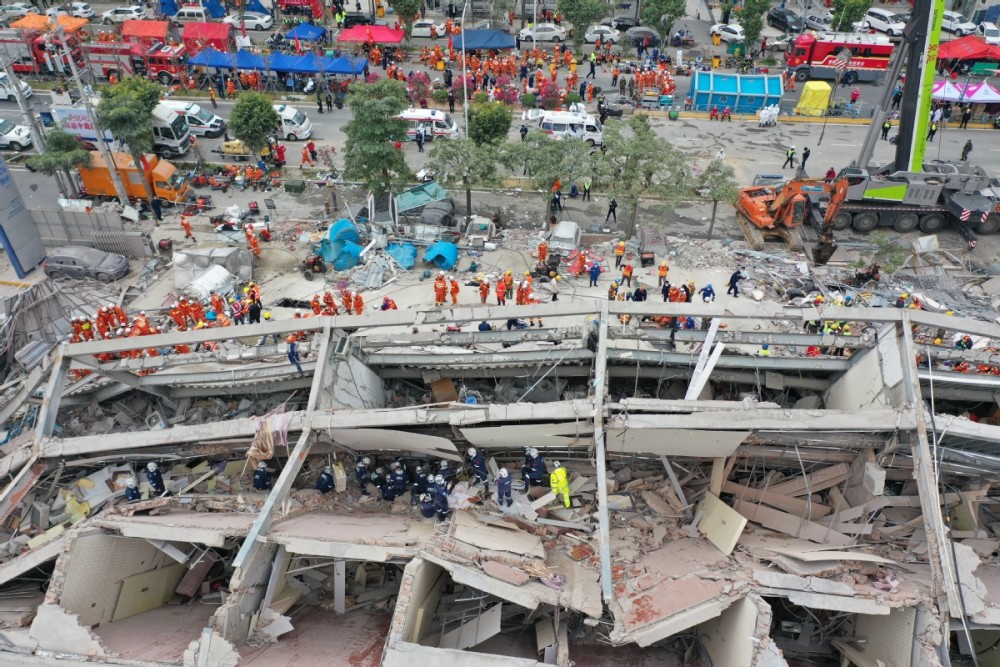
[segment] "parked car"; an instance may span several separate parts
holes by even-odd
[[[783,53],[787,53],[790,47],[794,45],[796,37],[795,35],[787,34],[773,39],[769,38],[767,42],[766,52],[770,54]]]
[[[0,72],[0,99],[5,99],[9,102],[16,102],[15,94],[11,80],[9,76],[6,72]],[[33,88],[25,81],[21,78],[18,82],[21,93],[25,99],[30,98],[33,94]]]
[[[5,148],[16,151],[20,151],[32,145],[33,141],[28,127],[23,125],[16,125],[10,121],[5,119],[0,121],[0,148]]]
[[[92,278],[106,283],[122,278],[128,274],[130,269],[127,259],[121,255],[81,246],[61,246],[52,249],[43,260],[43,269],[46,275],[53,278],[65,277],[82,278]]]
[[[601,21],[600,25],[608,26],[620,31],[626,31],[631,28],[639,25],[638,21],[634,17],[625,15],[609,17]]]
[[[212,21],[212,17],[207,8],[203,7],[198,7],[189,6],[181,7],[169,20],[174,24],[179,26],[188,22],[197,22],[202,23]]]
[[[142,20],[147,18],[147,14],[144,8],[140,6],[122,6],[106,11],[102,13],[101,18],[102,23],[109,24],[123,23],[127,20]]]
[[[776,7],[769,10],[766,16],[766,21],[769,26],[781,29],[786,32],[799,33],[804,29],[804,23],[802,19],[799,15],[789,8]]]
[[[824,32],[828,32],[832,30],[832,24],[833,18],[832,14],[809,14],[804,17],[803,21],[805,28]]]
[[[659,46],[661,38],[659,34],[654,30],[650,28],[642,26],[637,26],[628,29],[625,34],[635,45],[642,44],[648,37],[648,45],[650,48]]]
[[[371,16],[364,14],[347,14],[344,19],[343,24],[344,29],[360,25],[373,25],[374,21]]]
[[[566,40],[567,36],[567,30],[552,23],[541,23],[531,28],[525,28],[520,31],[520,37],[522,41],[527,40],[532,40],[540,42],[545,41],[550,41],[554,43],[558,43]]]
[[[244,14],[243,21],[246,28],[258,31],[268,30],[272,28],[274,21],[270,14],[266,14],[258,12],[248,12]],[[229,14],[222,21],[236,27],[240,27],[240,16],[237,14]]]
[[[866,13],[861,21],[861,25],[864,30],[875,30],[883,32],[889,36],[902,36],[906,23],[903,17],[887,10],[876,8],[871,8]]]
[[[411,32],[411,37],[422,37],[431,38],[431,28],[433,25],[437,37],[441,37],[445,36],[445,26],[431,19],[424,19],[414,21]]]
[[[976,28],[976,34],[984,37],[985,41],[989,44],[994,45],[1000,45],[1000,29],[994,23],[988,22],[981,22]]]
[[[61,15],[67,15],[79,18],[89,19],[95,17],[95,12],[89,4],[84,2],[73,2],[63,5],[50,7],[45,13],[48,16],[53,17]]]
[[[602,43],[609,43],[616,44],[620,39],[622,33],[618,30],[606,25],[593,25],[587,31],[584,36],[585,43],[595,43],[599,37]]]
[[[12,21],[30,14],[38,14],[39,10],[34,6],[29,3],[23,2],[15,2],[0,8],[0,13],[2,13],[2,20],[7,21]]]
[[[743,27],[738,24],[716,24],[711,27],[710,32],[711,35],[719,35],[724,42],[731,43],[739,43],[744,41]]]
[[[962,13],[951,11],[946,11],[942,13],[942,29],[952,33],[959,37],[976,32],[976,24],[966,20]]]

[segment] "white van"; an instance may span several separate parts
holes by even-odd
[[[280,135],[289,141],[300,140],[306,140],[311,136],[313,128],[307,116],[302,112],[294,107],[282,104],[280,105],[273,105],[273,107],[280,117],[281,124],[279,130]]]
[[[178,158],[186,154],[191,146],[192,140],[191,133],[183,116],[170,109],[157,105],[152,115],[153,152],[166,159]]]
[[[6,72],[0,72],[0,99],[5,99],[10,102],[15,102],[16,99],[12,81]],[[19,80],[19,87],[24,98],[27,99],[33,95],[33,88],[23,80]]]
[[[409,108],[401,113],[396,118],[407,121],[407,140],[415,140],[417,128],[423,126],[425,130],[425,139],[430,140],[437,138],[446,138],[451,139],[458,138],[458,127],[449,113],[434,109]]]
[[[559,111],[548,111],[533,109],[524,113],[524,119],[533,121],[537,119],[539,129],[558,140],[568,136],[582,139],[592,146],[603,146],[603,128],[600,122],[592,115],[584,113]]]
[[[194,103],[179,101],[162,101],[158,106],[177,113],[184,119],[191,133],[196,136],[217,137],[222,136],[226,127],[226,123],[221,117]]]

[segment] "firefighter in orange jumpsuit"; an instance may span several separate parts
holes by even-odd
[[[505,273],[503,281],[506,287],[506,298],[509,299],[513,298],[514,292],[514,280],[512,274],[512,272],[509,268]]]
[[[398,310],[397,304],[390,298],[387,296],[383,298],[383,302],[380,308],[382,311],[391,310]]]
[[[446,303],[447,282],[443,272],[440,271],[433,285],[434,293],[434,306],[442,306]]]
[[[205,320],[205,314],[204,309],[200,301],[193,300],[189,302],[189,312],[192,320],[196,323],[201,322]]]
[[[189,238],[193,242],[197,242],[193,234],[191,225],[190,220],[190,216],[181,213],[180,219],[180,223],[185,233],[185,238]]]
[[[339,311],[334,295],[329,291],[325,291],[322,298],[324,306],[324,315],[337,315]]]
[[[93,341],[95,338],[95,330],[90,318],[83,317],[81,320],[81,335],[84,341]]]
[[[547,244],[544,240],[539,243],[537,250],[538,250],[538,259],[540,263],[546,262],[548,254],[548,248]]]
[[[497,299],[497,305],[502,306],[506,305],[506,298],[507,288],[505,283],[503,280],[499,280],[496,285],[495,292]]]
[[[483,278],[480,282],[479,291],[481,300],[481,304],[486,304],[490,289],[490,284],[487,279]]]
[[[71,342],[76,343],[82,341],[82,327],[83,317],[76,317],[71,320],[72,334],[71,338]]]
[[[261,301],[262,297],[261,290],[259,286],[255,282],[251,281],[248,285],[246,291],[248,298],[252,301]]]
[[[212,309],[215,313],[217,317],[221,316],[225,311],[225,305],[224,301],[221,296],[214,292],[210,293],[210,298]]]
[[[259,240],[251,234],[247,237],[248,239],[248,245],[250,250],[254,255],[255,257],[259,258],[261,253],[261,249]]]
[[[536,298],[530,286],[525,286],[523,305],[532,305],[541,303],[541,301]],[[536,326],[534,317],[529,317],[529,326]],[[538,317],[538,321],[537,325],[540,329],[543,325],[542,317]]]
[[[187,326],[186,312],[180,308],[180,302],[174,302],[173,306],[169,311],[169,315],[179,329],[183,329]]]
[[[460,292],[460,285],[457,280],[453,276],[449,276],[450,288],[450,293],[453,305],[457,305],[458,301],[458,297]]]
[[[110,320],[114,315],[109,311],[107,307],[102,307],[97,314],[96,321],[97,330],[101,338],[105,339],[109,338],[113,325],[113,324]]]
[[[517,283],[515,298],[515,305],[525,305],[525,301],[527,292],[526,284],[522,282]]]
[[[353,295],[349,290],[344,290],[341,295],[343,305],[345,310],[345,314],[350,315],[352,312],[354,302]]]
[[[310,305],[312,311],[315,316],[319,316],[322,312],[322,304],[318,294],[315,294],[311,300]]]
[[[364,305],[364,301],[360,293],[355,293],[353,297],[353,305],[355,314],[359,316],[363,314]]]
[[[149,335],[152,333],[152,329],[150,325],[147,317],[144,311],[138,314],[134,319],[132,328],[136,335]]]

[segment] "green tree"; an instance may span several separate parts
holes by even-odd
[[[833,13],[832,30],[839,32],[854,32],[853,23],[861,21],[865,14],[871,6],[871,0],[833,0]]]
[[[674,146],[654,133],[647,115],[634,115],[624,122],[610,122],[604,126],[604,151],[595,164],[599,176],[607,185],[614,197],[630,211],[626,238],[635,234],[638,203],[645,197],[655,194],[664,198],[663,209],[670,210],[675,194],[690,191],[685,158]]]
[[[722,12],[721,23],[725,24],[729,23],[732,12],[735,6],[734,0],[724,0],[721,5]]]
[[[243,142],[254,154],[258,154],[268,143],[269,138],[273,135],[280,126],[280,117],[273,107],[270,98],[258,92],[242,92],[234,105],[229,118],[229,126],[235,138]]]
[[[719,203],[735,204],[738,196],[739,190],[736,182],[733,168],[720,160],[715,158],[697,178],[696,193],[704,199],[712,201],[713,205],[710,226],[708,232],[708,239],[712,238]]]
[[[469,128],[469,138],[478,145],[490,144],[497,145],[506,139],[513,121],[512,113],[509,107],[499,102],[494,102],[481,105],[470,111]]]
[[[143,182],[148,201],[152,202],[155,196],[148,181],[148,165],[144,155],[153,149],[152,123],[152,114],[160,99],[161,89],[149,80],[137,77],[125,79],[104,89],[97,108],[97,117],[99,125],[110,130],[116,138],[126,143],[135,164],[141,165],[147,177]]]
[[[76,136],[57,128],[52,130],[45,135],[45,142],[46,146],[44,152],[27,160],[27,165],[48,176],[54,177],[58,174],[65,174],[72,192],[66,193],[74,196],[78,194],[74,179],[71,174],[72,171],[81,167],[88,167],[91,163],[91,153],[83,148]]]
[[[423,0],[393,0],[392,6],[403,25],[407,42],[409,43],[411,36],[412,25],[418,16],[423,4]]]
[[[457,182],[462,184],[466,192],[466,205],[467,215],[472,215],[471,185],[477,183],[493,187],[498,181],[497,167],[499,158],[499,150],[495,144],[476,142],[470,139],[436,140],[430,154],[439,169],[441,182],[446,185]]]
[[[646,0],[642,5],[641,17],[644,24],[657,30],[663,37],[665,44],[669,42],[669,35],[675,20],[685,16],[686,10],[686,0]]]
[[[741,23],[744,33],[744,48],[743,55],[749,55],[756,47],[759,43],[761,34],[764,24],[763,16],[770,8],[770,0],[745,0],[743,7]]]
[[[592,155],[593,148],[581,139],[564,139],[560,141],[554,141],[545,133],[538,131],[531,131],[523,142],[509,142],[501,147],[500,160],[505,166],[516,174],[524,173],[536,188],[542,192],[547,206],[552,187],[556,180],[568,183],[573,179],[592,172],[594,159]]]
[[[394,142],[403,140],[406,136],[407,122],[394,118],[409,105],[405,86],[401,82],[390,79],[380,79],[371,83],[356,83],[351,86],[346,100],[354,117],[342,128],[347,137],[344,154],[346,178],[360,181],[378,197],[392,191],[406,182],[410,175],[403,152],[395,148]]]
[[[601,0],[558,0],[558,10],[562,15],[573,27],[572,42],[578,52],[584,43],[584,36],[589,26],[603,18],[607,12],[607,5]]]

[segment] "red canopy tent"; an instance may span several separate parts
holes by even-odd
[[[370,25],[357,25],[350,28],[343,30],[338,37],[338,42],[372,43],[387,44],[398,44],[403,41],[405,34],[405,30],[401,30],[392,29],[386,26]]]
[[[221,52],[235,52],[236,48],[233,36],[233,25],[225,23],[191,22],[186,25],[182,34],[182,40],[190,56],[195,55],[205,48],[210,46]]]
[[[127,20],[123,23],[121,37],[124,42],[136,44],[149,48],[155,41],[166,45],[169,27],[169,21],[139,20]]]
[[[1000,60],[1000,47],[987,44],[982,38],[974,35],[970,35],[943,43],[939,47],[938,56],[939,60]]]

